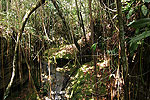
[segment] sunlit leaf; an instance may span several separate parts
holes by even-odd
[[[141,10],[144,16],[146,16],[148,11],[147,7],[144,5],[141,7]]]
[[[94,43],[91,47],[91,50],[92,48],[94,52],[96,49],[97,43]]]
[[[131,7],[133,2],[129,3],[126,3],[128,4],[124,7],[122,11],[124,12],[129,11]]]
[[[134,20],[127,25],[128,26],[130,26],[136,28],[141,28],[147,26],[145,25],[150,25],[150,18],[142,18],[144,19],[140,19],[136,21]]]

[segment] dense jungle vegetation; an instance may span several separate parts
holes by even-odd
[[[0,100],[150,100],[150,0],[1,0],[0,3]]]

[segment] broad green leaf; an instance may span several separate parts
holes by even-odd
[[[135,20],[129,23],[127,26],[130,26],[136,28],[141,28],[147,26],[145,25],[150,25],[150,18],[142,18],[144,19],[140,19],[136,21]]]
[[[143,1],[149,3],[150,1],[150,0],[145,0]]]
[[[143,33],[138,35],[134,37],[128,42],[133,43],[140,41],[142,39],[146,38],[150,36],[150,31],[147,31],[143,32]]]
[[[133,56],[134,55],[134,51],[137,50],[138,46],[138,45],[135,41],[134,43],[130,43],[129,52],[130,52],[130,56]]]
[[[130,52],[130,56],[133,56],[135,49],[136,51],[138,47],[139,46],[137,45],[142,43],[140,42],[139,41],[150,36],[150,31],[147,31],[143,32],[143,33],[136,36],[130,39],[132,40],[128,41],[130,42],[130,46],[129,50]]]
[[[133,13],[134,9],[133,11],[133,8],[131,8],[128,13],[127,15],[127,19],[129,19]]]
[[[146,16],[148,11],[147,7],[144,5],[141,7],[141,10],[144,16]]]

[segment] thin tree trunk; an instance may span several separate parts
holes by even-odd
[[[2,75],[2,80],[3,92],[5,92],[5,87],[4,74],[4,47],[3,38],[1,36],[1,72],[2,70],[1,75],[2,73],[1,77]]]
[[[48,59],[48,65],[49,77],[49,98],[52,99],[51,90],[52,92],[51,85],[51,73],[50,66],[51,68],[49,57]]]
[[[37,75],[38,83],[40,84],[41,81],[39,80],[41,79],[40,74],[40,55],[38,55],[38,64],[37,68],[38,66],[37,71]]]
[[[79,10],[77,0],[75,0],[76,7],[77,11],[78,21],[79,19],[79,25],[81,25],[80,18],[80,17],[79,13],[80,15]]]
[[[13,80],[15,76],[15,69],[16,55],[17,49],[19,41],[20,35],[17,36],[17,41],[16,42],[14,54],[13,61],[13,70],[12,74],[11,79],[7,87],[5,92],[4,93],[4,99],[6,99],[9,93],[9,90],[13,82]]]
[[[87,42],[85,30],[83,20],[82,15],[80,10],[81,22],[81,28],[82,26],[83,33],[85,40],[86,45],[87,43]]]
[[[24,51],[22,49],[21,47],[22,52],[23,52],[23,56],[25,56],[25,61],[27,65],[29,76],[30,79],[29,79],[31,87],[32,87],[37,97],[37,100],[41,100],[39,96],[35,86],[34,81],[31,74],[31,68],[29,64],[26,56]]]
[[[18,65],[19,75],[20,85],[21,83],[20,89],[22,85],[22,72],[21,59],[21,51],[20,42],[19,42],[18,55],[19,60],[18,58]]]
[[[117,8],[118,18],[119,30],[119,34],[120,48],[120,59],[119,57],[120,61],[120,65],[123,73],[123,77],[125,82],[124,91],[124,99],[127,100],[128,100],[128,90],[127,83],[128,85],[127,79],[128,71],[128,67],[127,58],[125,50],[125,35],[123,34],[125,34],[123,21],[122,12],[122,5],[121,0],[117,0],[116,2],[117,4]]]
[[[92,38],[92,44],[94,44],[94,30],[93,21],[92,14],[92,10],[91,6],[92,0],[89,0],[89,9],[90,21],[90,25]],[[98,86],[97,82],[98,82],[97,76],[96,63],[96,56],[93,56],[94,65],[94,69],[95,81],[95,88],[96,98],[97,96],[96,100],[99,100],[98,91]],[[95,51],[93,49],[92,51],[92,55],[95,55]]]
[[[40,69],[39,73],[40,79],[40,86],[44,87],[43,86],[42,81],[42,60],[41,62],[42,56],[40,55],[39,59],[40,57]]]
[[[43,8],[39,9],[41,10],[41,15],[43,28],[45,35],[48,41],[50,40],[47,33],[46,27],[44,21],[43,12]]]
[[[10,51],[11,48],[9,43],[9,39],[7,39],[7,61],[9,62],[8,66],[9,72],[9,77],[11,77],[11,64],[10,61],[11,63],[11,59],[9,55],[10,55],[9,49]]]
[[[8,29],[10,29],[10,25],[9,20],[10,22],[9,18],[10,20],[9,15],[10,2],[11,1],[7,0],[7,17],[8,21],[7,19]],[[7,61],[10,62],[11,62],[11,59],[9,55],[10,55],[9,52],[10,46],[9,41],[12,40],[8,38],[7,41]],[[11,77],[11,64],[8,65],[9,73],[9,77]],[[8,34],[8,33],[7,32],[7,34]],[[10,41],[10,43],[11,43],[11,42]]]
[[[23,32],[27,21],[31,14],[39,7],[46,2],[44,1],[46,0],[39,0],[36,5],[35,5],[31,8],[32,9],[28,11],[25,15],[22,22],[21,27],[19,33],[18,31],[17,40],[15,46],[14,55],[13,59],[13,63],[12,67],[13,65],[13,70],[12,74],[11,79],[7,87],[5,92],[4,93],[4,99],[6,99],[9,93],[10,88],[13,82],[15,76],[15,72],[16,70],[15,69],[16,65],[15,67],[16,60],[16,56],[19,42],[21,36]]]
[[[82,28],[85,40],[86,44],[87,43],[85,31],[83,20],[82,16],[81,11],[79,11],[77,0],[75,0],[76,7],[77,11],[77,15],[78,17],[80,27]]]
[[[7,13],[10,8],[10,0],[6,0],[7,2]]]
[[[62,13],[57,3],[56,4],[56,0],[51,0],[53,4],[58,12],[58,14],[62,20],[63,23],[66,29],[66,32],[68,32],[67,36],[72,40],[73,40],[71,37],[72,35],[70,31],[70,28],[65,19],[65,18]],[[76,39],[73,33],[74,42],[78,50],[80,51],[80,47],[78,43],[77,42],[77,37]],[[72,41],[71,40],[71,42],[72,42]]]

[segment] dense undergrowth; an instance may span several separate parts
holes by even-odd
[[[3,99],[8,96],[8,99],[15,99],[33,100],[42,94],[49,91],[50,85],[44,91],[40,91],[40,87],[42,87],[41,77],[43,68],[41,63],[46,62],[49,66],[51,64],[56,66],[56,70],[61,72],[68,77],[63,89],[66,91],[66,98],[75,100],[82,99],[100,99],[114,100],[112,99],[131,100],[149,100],[150,96],[150,79],[149,81],[150,73],[150,52],[150,26],[149,28],[150,20],[150,4],[148,0],[123,0],[119,1],[109,0],[104,1],[92,0],[15,0],[1,0],[0,3],[0,64],[0,99]],[[16,86],[22,86],[21,93],[19,88],[13,89]],[[28,81],[28,87],[22,84]],[[20,95],[15,95],[17,90]],[[15,93],[10,97],[7,95]],[[6,87],[10,86],[10,90]]]

